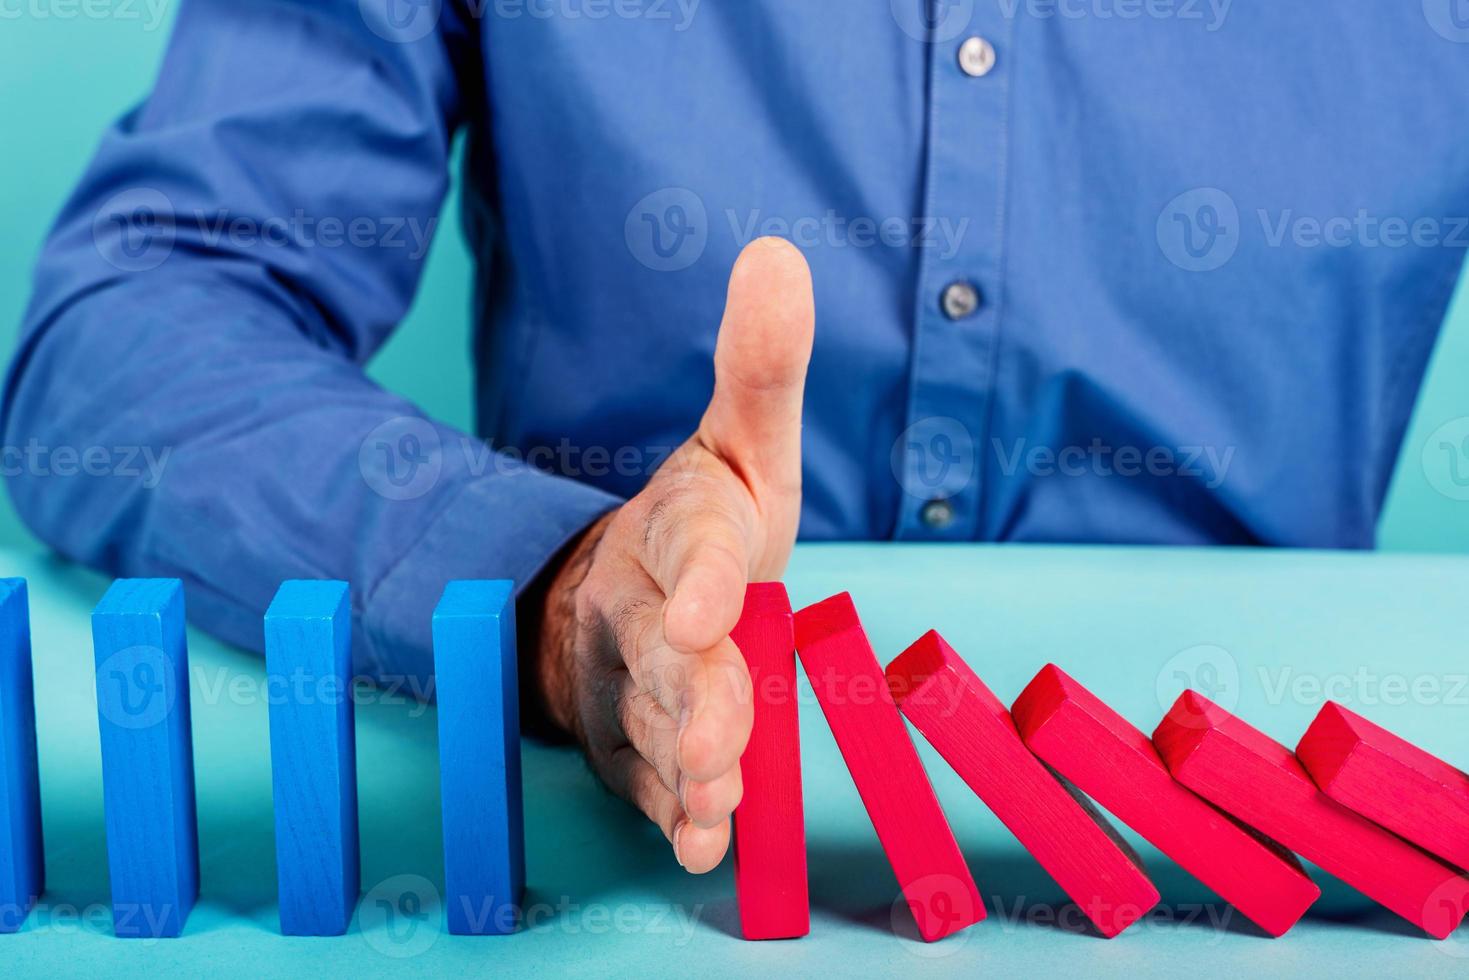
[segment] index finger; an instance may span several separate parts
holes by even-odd
[[[731,500],[729,491],[707,484],[696,491],[673,492],[650,508],[644,535],[643,566],[664,595],[663,624],[666,641],[676,649],[690,654],[709,650],[730,634],[740,617],[749,572],[752,522],[740,500]]]

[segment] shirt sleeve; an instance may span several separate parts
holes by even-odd
[[[566,541],[618,502],[600,491],[534,470],[423,414],[370,381],[361,368],[403,318],[412,298],[446,189],[448,156],[455,128],[484,112],[476,25],[451,0],[404,3],[394,0],[192,0],[182,5],[158,83],[149,99],[112,127],[46,243],[1,407],[5,443],[20,459],[4,468],[18,512],[38,535],[67,556],[118,575],[181,577],[193,621],[233,643],[260,650],[263,614],[279,583],[290,578],[338,578],[352,584],[355,669],[385,679],[426,679],[431,672],[430,615],[447,580],[507,577],[524,586]]]

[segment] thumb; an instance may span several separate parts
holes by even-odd
[[[780,238],[760,238],[744,248],[730,276],[726,306],[715,353],[715,390],[698,432],[701,440],[739,473],[759,501],[793,497],[798,507],[801,476],[800,430],[805,381],[814,337],[814,304],[810,271],[798,248]]]

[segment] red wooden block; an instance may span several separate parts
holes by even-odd
[[[903,712],[1107,938],[1114,937],[1151,909],[1160,898],[1154,885],[1105,820],[1085,805],[1026,748],[1007,709],[937,632],[928,632],[893,661],[885,671],[889,685]]]
[[[808,877],[803,814],[794,634],[791,608],[785,587],[779,583],[754,583],[747,587],[742,615],[731,636],[745,658],[752,680],[754,715],[752,734],[740,762],[744,791],[734,815],[734,860],[736,893],[743,936],[748,940],[795,938],[809,933]]]
[[[1056,666],[1049,664],[1029,684],[1012,706],[1012,716],[1028,747],[1055,770],[1197,878],[1270,935],[1279,936],[1289,930],[1321,893],[1293,855],[1248,829],[1176,782],[1147,736]]]
[[[1319,789],[1291,751],[1193,691],[1184,692],[1153,734],[1153,741],[1175,778],[1212,802],[1441,940],[1451,933],[1469,910],[1469,882],[1447,865],[1330,799]]]
[[[931,942],[985,918],[985,911],[979,893],[888,688],[885,678],[848,594],[843,593],[797,612],[794,618],[798,654],[913,915],[922,939]]]
[[[1296,754],[1317,784],[1332,799],[1461,868],[1469,868],[1469,775],[1340,705],[1328,701],[1297,745]]]

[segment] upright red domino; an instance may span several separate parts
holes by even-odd
[[[938,633],[928,632],[887,666],[888,684],[902,711],[1107,938],[1117,935],[1157,904],[1159,894],[1138,863],[1100,816],[1086,807],[1025,746],[1005,706]]]
[[[1469,775],[1340,705],[1330,701],[1324,705],[1297,746],[1296,754],[1320,788],[1332,799],[1461,868],[1469,868]]]
[[[799,657],[891,865],[923,939],[932,942],[986,917],[979,893],[888,688],[886,680],[848,594],[843,593],[806,608],[795,614],[796,645]]]
[[[747,663],[752,681],[754,720],[750,739],[740,762],[744,792],[734,815],[734,853],[735,883],[742,933],[746,940],[794,938],[809,933],[808,877],[803,814],[793,616],[785,587],[779,583],[758,583],[747,586],[742,615],[731,636]]]
[[[1030,683],[1012,705],[1011,714],[1026,744],[1038,757],[1231,904],[1239,912],[1273,937],[1285,934],[1321,894],[1293,855],[1249,830],[1175,781],[1147,736],[1060,669],[1049,664]]]
[[[1448,937],[1469,910],[1469,883],[1451,867],[1330,799],[1318,788],[1292,751],[1193,691],[1184,692],[1154,733],[1152,740],[1176,779],[1229,813],[1332,874],[1438,939]]]

